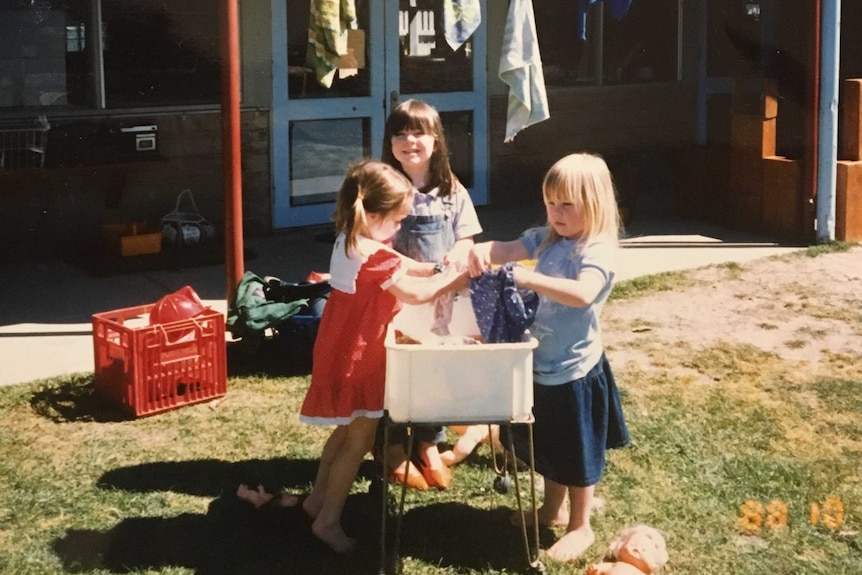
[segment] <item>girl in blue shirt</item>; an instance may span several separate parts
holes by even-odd
[[[474,245],[468,258],[472,277],[485,272],[491,265],[536,258],[535,269],[514,268],[515,285],[538,292],[541,301],[530,333],[540,341],[534,353],[534,450],[536,471],[545,477],[544,501],[538,512],[538,521],[545,526],[566,526],[566,533],[547,550],[548,557],[562,561],[575,561],[595,541],[589,518],[595,487],[603,472],[606,449],[626,446],[630,442],[618,391],[604,351],[599,317],[614,282],[620,218],[611,175],[603,158],[590,154],[571,154],[554,163],[543,180],[543,197],[549,222],[543,227],[525,231],[519,239],[507,242],[493,241]],[[519,457],[528,461],[526,434],[516,433],[515,446]]]

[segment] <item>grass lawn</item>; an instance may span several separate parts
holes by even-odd
[[[327,429],[300,424],[297,415],[308,382],[307,369],[292,370],[285,355],[270,354],[265,375],[254,375],[251,362],[233,362],[225,398],[132,421],[93,395],[92,373],[0,388],[0,573],[17,575],[142,573],[177,574],[369,574],[378,572],[380,509],[375,467],[370,458],[362,467],[346,512],[346,528],[360,539],[362,549],[348,558],[335,557],[309,535],[305,517],[293,511],[256,511],[233,495],[241,482],[299,493],[309,489]],[[581,574],[587,563],[598,559],[617,531],[629,523],[646,522],[666,534],[671,561],[664,571],[675,575],[862,574],[862,354],[836,354],[808,369],[750,345],[725,342],[704,349],[657,342],[650,353],[687,370],[645,369],[633,363],[615,368],[634,444],[610,453],[606,473],[596,492],[606,503],[593,519],[597,542],[584,559],[570,566],[543,559],[549,574]],[[483,446],[455,470],[453,486],[446,491],[407,494],[400,548],[404,573],[420,575],[526,573],[524,539],[508,522],[517,500],[493,490],[494,470],[488,447]],[[685,298],[687,275],[673,276],[681,298]],[[546,547],[560,532],[542,531],[542,544]],[[691,372],[707,377],[710,386],[695,382]],[[525,497],[530,474],[519,475]]]

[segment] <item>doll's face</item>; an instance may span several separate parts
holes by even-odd
[[[625,543],[619,550],[617,554],[618,560],[635,566],[645,573],[652,573],[651,565],[657,569],[664,565],[668,559],[665,543],[661,538],[654,537],[651,532],[639,530],[631,534]]]

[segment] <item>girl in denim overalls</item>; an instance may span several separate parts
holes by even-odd
[[[427,273],[432,274],[449,265],[464,266],[475,235],[482,232],[474,206],[467,191],[451,170],[441,119],[436,109],[426,103],[412,99],[399,104],[387,118],[383,146],[382,160],[403,172],[417,189],[412,210],[393,239],[393,247],[399,252],[421,262],[427,262]],[[430,486],[445,489],[451,481],[451,471],[441,460],[437,445],[446,438],[442,427],[418,427],[416,431],[421,467],[411,466],[407,472],[404,434],[397,434],[388,448],[392,469],[388,470],[391,479],[418,489],[426,489]],[[434,324],[431,331],[439,335],[448,335],[453,304],[452,293],[434,301]]]

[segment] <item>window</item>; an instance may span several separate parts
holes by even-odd
[[[165,2],[161,0],[0,0],[0,108],[11,109],[63,106],[90,108],[125,108],[218,103],[220,96],[220,31],[218,0],[184,0],[180,2]]]
[[[546,84],[550,86],[623,84],[678,81],[679,77],[679,61],[681,0],[633,0],[625,15],[619,19],[613,17],[609,0],[596,2],[588,9],[586,21],[586,41],[581,40],[575,31],[581,3],[568,0],[545,0],[533,3]]]
[[[164,2],[160,0],[102,0],[103,25],[105,30],[104,60],[106,104],[109,108],[160,105],[218,103],[220,94],[219,15],[221,9],[215,0],[184,0],[180,2]]]

